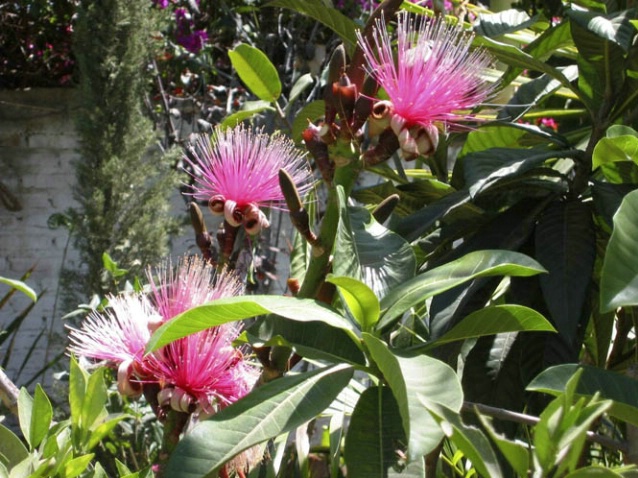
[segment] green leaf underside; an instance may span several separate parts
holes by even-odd
[[[382,317],[376,328],[383,328],[410,308],[428,298],[475,278],[500,275],[523,276],[532,276],[545,271],[536,261],[521,253],[501,250],[485,250],[472,252],[456,260],[426,272],[417,276],[394,289],[381,300]]]
[[[301,374],[284,377],[261,386],[239,401],[215,414],[208,420],[201,422],[180,441],[167,466],[166,475],[177,478],[193,478],[208,475],[213,476],[229,460],[244,450],[291,430],[313,418],[327,408],[351,379],[353,372],[352,368],[342,365],[338,365]]]
[[[470,314],[448,332],[431,344],[440,345],[445,343],[501,333],[525,331],[542,331],[555,332],[554,327],[544,316],[535,310],[524,306],[507,304],[509,305],[497,305],[478,310]]]
[[[281,297],[260,295],[224,298],[196,307],[179,315],[159,328],[152,336],[147,346],[147,354],[177,339],[202,330],[225,323],[272,313],[293,320],[301,322],[318,321],[324,322],[328,325],[350,331],[353,327],[347,320],[326,306],[310,299],[301,299],[289,297]]]

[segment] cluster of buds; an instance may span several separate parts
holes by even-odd
[[[401,156],[408,160],[433,155],[437,149],[441,135],[450,130],[464,128],[463,123],[477,120],[469,113],[472,109],[484,102],[494,89],[482,79],[481,73],[492,62],[485,50],[471,50],[472,35],[466,33],[461,26],[448,25],[442,17],[430,18],[422,17],[416,18],[406,11],[400,12],[397,19],[396,42],[389,35],[386,20],[394,15],[401,2],[387,1],[376,11],[363,31],[357,33],[358,43],[352,60],[348,65],[344,48],[338,48],[332,56],[329,69],[329,84],[325,94],[326,110],[324,123],[320,126],[311,125],[303,135],[303,139],[325,177],[331,173],[329,167],[333,162],[337,167],[344,163],[339,149],[331,146],[340,139],[361,144],[365,133],[373,146],[362,154],[364,162],[369,165],[378,163],[388,158],[398,150]],[[373,99],[378,89],[383,89],[387,99]]]

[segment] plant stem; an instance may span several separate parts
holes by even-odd
[[[526,414],[511,411],[482,404],[467,402],[463,402],[462,411],[485,415],[500,419],[532,426],[536,425],[541,420],[538,417]],[[605,436],[597,434],[591,431],[587,431],[586,437],[587,441],[594,442],[611,449],[620,451],[626,455],[628,448],[627,443],[617,441]]]
[[[4,370],[0,369],[0,399],[4,405],[8,408],[11,413],[17,417],[18,413],[17,402],[18,404],[19,391],[17,387],[9,378],[5,373]]]

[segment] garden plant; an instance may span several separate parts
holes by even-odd
[[[142,61],[157,74],[155,112],[166,132],[165,146],[181,146],[184,188],[198,253],[150,265],[118,291],[110,293],[76,325],[69,325],[69,418],[54,421],[51,403],[41,387],[19,393],[18,412],[23,440],[0,424],[0,476],[332,477],[532,476],[536,477],[631,476],[638,474],[638,352],[635,336],[638,299],[638,59],[636,10],[621,0],[523,3],[499,12],[466,2],[340,2],[305,0],[206,3],[155,1],[152,8],[175,21],[162,31],[163,53]],[[287,218],[294,229],[289,270],[276,273],[288,278],[286,295],[261,294],[262,270],[257,260],[276,218]],[[144,433],[157,437],[142,462],[108,453],[122,444],[125,427],[145,417]],[[175,103],[201,94],[192,135],[179,134]],[[230,40],[206,27],[233,15],[241,31]],[[102,251],[106,274],[125,276],[129,268]],[[311,64],[321,37],[329,52],[316,72]],[[286,49],[271,46],[278,37],[258,34],[275,22]],[[316,46],[310,53],[295,42],[294,32]],[[214,216],[221,225],[213,232],[207,228]]]

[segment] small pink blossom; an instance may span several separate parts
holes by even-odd
[[[293,142],[278,133],[270,136],[259,130],[255,132],[240,125],[232,129],[217,128],[211,138],[201,135],[190,149],[194,160],[189,160],[195,171],[194,197],[199,200],[208,201],[210,210],[216,214],[223,214],[228,223],[236,227],[243,224],[248,233],[254,234],[264,227],[269,227],[269,222],[260,208],[267,207],[285,209],[285,200],[279,185],[279,171],[284,168],[292,178],[300,194],[306,193],[312,187],[312,173],[302,153],[296,149]]]
[[[158,315],[146,297],[137,295],[123,295],[109,297],[109,309],[102,313],[92,312],[83,323],[81,329],[69,327],[70,332],[69,336],[71,344],[68,350],[77,355],[99,360],[105,360],[116,366],[125,361],[133,361],[141,363],[146,345],[151,334],[147,325]]]
[[[481,49],[470,51],[472,37],[464,32],[460,27],[447,25],[442,19],[413,19],[408,12],[403,11],[398,18],[396,56],[384,18],[376,23],[371,44],[358,33],[359,44],[364,52],[367,73],[375,79],[388,95],[389,101],[376,108],[398,136],[404,156],[409,158],[433,153],[437,146],[439,131],[445,132],[448,127],[459,127],[462,122],[473,119],[466,111],[482,103],[491,93],[492,87],[482,79],[481,72],[490,64],[491,58]]]

